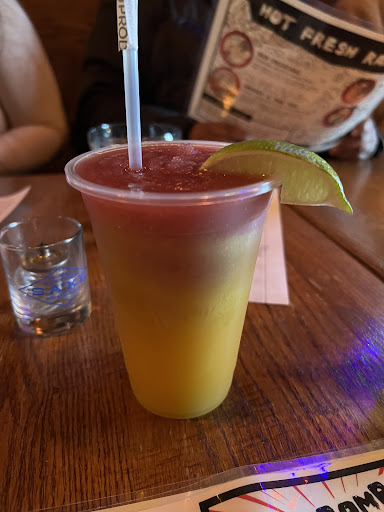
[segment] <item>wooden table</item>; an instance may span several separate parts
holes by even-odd
[[[93,304],[92,316],[69,335],[44,339],[22,335],[17,329],[11,312],[4,276],[0,277],[0,512],[21,512],[128,493],[207,476],[243,465],[300,457],[354,446],[382,438],[384,433],[384,328],[383,233],[384,162],[337,165],[345,179],[346,188],[357,211],[354,217],[324,208],[282,208],[291,306],[249,305],[234,382],[228,397],[218,409],[204,417],[192,420],[168,420],[149,414],[137,403],[131,391],[115,329],[90,223],[79,194],[66,185],[63,175],[53,175],[0,179],[1,194],[17,190],[26,183],[33,188],[21,205],[7,218],[7,222],[31,215],[45,214],[74,216],[84,225]]]
[[[354,215],[352,220],[348,215],[342,215],[337,211],[331,208],[324,208],[320,216],[316,208],[301,207],[296,209],[299,214],[308,220],[353,255],[361,262],[382,278],[384,277],[384,165],[383,159],[375,159],[358,163],[350,162],[332,162],[342,180],[347,196],[354,207]]]

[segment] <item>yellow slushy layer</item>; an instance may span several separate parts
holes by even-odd
[[[252,277],[262,230],[263,218],[236,233],[216,235],[212,233],[183,235],[157,236],[152,233],[127,233],[123,226],[112,226],[93,213],[93,225],[97,240],[101,241],[99,249],[109,282],[123,352],[132,387],[137,398],[144,407],[159,415],[176,418],[188,418],[203,415],[218,406],[225,398],[230,387],[236,362]]]

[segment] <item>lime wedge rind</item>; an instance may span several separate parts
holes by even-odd
[[[217,166],[221,171],[233,173],[245,173],[274,180],[281,189],[280,199],[282,203],[301,205],[326,205],[336,207],[352,214],[352,208],[345,195],[341,181],[335,170],[321,157],[305,148],[290,143],[273,140],[252,140],[237,143],[226,146],[209,157],[201,167],[205,169],[212,169]]]

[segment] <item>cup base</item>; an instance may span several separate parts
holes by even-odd
[[[138,399],[137,399],[140,404],[148,411],[156,415],[164,418],[175,419],[181,419],[179,420],[188,419],[192,419],[200,417],[205,415],[211,412],[221,405],[227,396],[229,390],[228,390],[223,397],[209,406],[202,409],[185,412],[176,412],[174,413],[166,411],[160,411],[154,408],[148,407]]]
[[[73,311],[67,311],[60,314],[38,317],[34,318],[30,317],[17,317],[17,322],[21,330],[25,333],[32,335],[44,336],[46,337],[59,335],[67,332],[73,329],[77,325],[87,319],[91,312],[91,306],[89,303]]]

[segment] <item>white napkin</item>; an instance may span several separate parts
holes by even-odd
[[[250,294],[249,301],[253,302],[271,304],[289,305],[289,299],[285,260],[282,228],[280,206],[278,195],[278,191],[274,190],[270,206],[267,212],[264,229],[261,242]]]
[[[21,202],[28,193],[31,187],[27,186],[15,193],[4,196],[0,196],[0,222],[4,220]]]

